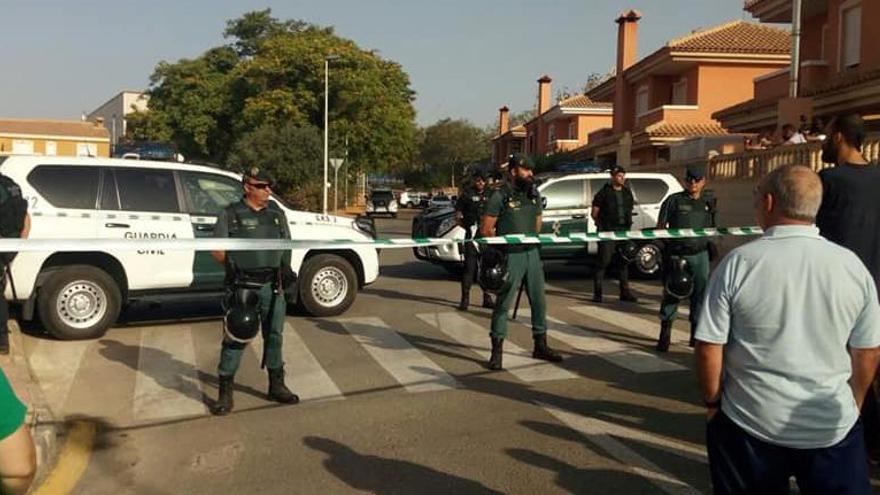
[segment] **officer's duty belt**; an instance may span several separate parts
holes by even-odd
[[[275,281],[277,274],[277,269],[273,268],[268,268],[266,269],[250,270],[241,272],[238,276],[238,280],[244,282],[265,284]]]

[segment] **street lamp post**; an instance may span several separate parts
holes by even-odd
[[[328,113],[329,101],[329,62],[340,58],[336,55],[327,55],[324,60],[324,84],[325,88],[324,95],[324,149],[322,193],[323,199],[323,214],[326,215],[328,207],[328,177],[329,143],[329,117]]]

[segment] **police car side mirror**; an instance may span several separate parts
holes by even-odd
[[[541,200],[543,209],[546,209],[548,204],[548,201],[546,196],[543,196]]]

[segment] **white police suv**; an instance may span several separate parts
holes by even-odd
[[[181,163],[115,159],[26,156],[0,156],[0,171],[17,182],[29,204],[32,225],[30,239],[192,239],[212,236],[217,214],[230,203],[241,199],[241,176],[215,167]],[[36,313],[44,327],[53,335],[62,339],[92,338],[103,334],[127,303],[145,297],[217,292],[223,288],[224,268],[212,259],[210,252],[137,250],[121,251],[65,252],[61,249],[51,252],[21,252],[10,266],[15,287],[7,283],[6,298],[16,298],[23,306],[23,318],[32,319]],[[377,249],[366,246],[333,250],[293,249],[291,267],[298,275],[297,304],[310,315],[323,316],[342,314],[354,301],[358,289],[375,281],[378,275]],[[293,240],[343,239],[366,240],[376,237],[372,221],[365,218],[351,219],[292,210],[277,197],[272,198],[286,214]]]
[[[590,215],[592,198],[610,180],[607,172],[585,173],[556,173],[542,174],[537,177],[539,190],[545,201],[543,216],[542,233],[565,235],[573,233],[596,232],[596,227]],[[636,203],[633,215],[633,230],[656,227],[661,203],[670,195],[683,190],[678,181],[671,174],[631,172],[627,174],[627,184],[632,190]],[[453,208],[445,208],[438,210],[428,210],[414,220],[412,228],[413,237],[441,237],[453,239],[464,239],[465,231],[456,224]],[[464,258],[457,243],[445,245],[413,248],[417,258],[441,265],[454,272],[460,270]],[[573,262],[587,260],[597,253],[597,243],[590,243],[586,250],[582,244],[567,244],[547,245],[541,246],[541,256],[543,260],[569,261]],[[639,251],[633,265],[639,275],[649,277],[658,274],[662,260],[662,251],[655,241],[636,241]]]

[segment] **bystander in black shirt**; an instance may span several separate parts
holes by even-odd
[[[819,172],[823,187],[823,201],[817,217],[817,224],[823,237],[853,251],[864,263],[874,279],[876,284],[880,287],[880,167],[875,163],[864,165],[848,163]]]

